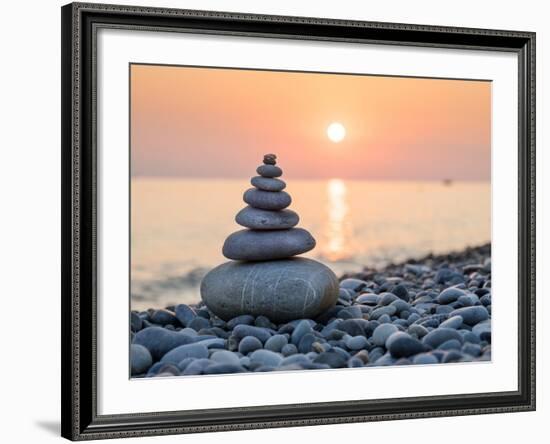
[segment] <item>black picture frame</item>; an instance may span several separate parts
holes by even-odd
[[[462,28],[315,18],[260,15],[96,4],[73,3],[62,7],[62,66],[62,127],[62,436],[72,440],[110,438],[355,422],[524,411],[535,410],[535,33],[529,32]],[[196,32],[250,36],[401,45],[513,52],[517,55],[519,64],[519,129],[518,146],[519,168],[519,228],[518,391],[353,401],[130,414],[97,415],[96,344],[96,207],[95,66],[95,40],[98,27]]]

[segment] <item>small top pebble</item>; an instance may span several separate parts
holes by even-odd
[[[265,154],[264,156],[263,163],[267,165],[275,165],[277,156],[274,154]]]

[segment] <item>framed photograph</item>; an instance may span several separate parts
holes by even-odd
[[[535,409],[535,33],[526,32],[123,6],[73,3],[62,7],[62,436],[77,440],[522,411]]]

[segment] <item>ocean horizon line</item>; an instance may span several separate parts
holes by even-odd
[[[491,179],[480,179],[450,178],[446,177],[438,178],[417,179],[381,178],[345,178],[341,177],[313,178],[290,176],[285,176],[282,180],[289,181],[287,180],[306,182],[325,182],[333,180],[338,180],[350,182],[379,182],[422,183],[439,183],[443,182],[448,183],[491,183]],[[131,180],[137,179],[148,180],[170,180],[193,181],[203,180],[214,181],[232,181],[236,182],[249,181],[249,178],[225,177],[191,176],[161,175],[163,176],[145,175],[131,175]]]

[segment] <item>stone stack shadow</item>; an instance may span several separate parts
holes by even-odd
[[[300,219],[297,213],[287,208],[292,202],[291,196],[285,191],[286,183],[279,178],[283,172],[276,164],[276,155],[267,153],[257,171],[259,175],[250,179],[253,186],[244,193],[243,199],[248,205],[235,216],[236,223],[246,228],[233,233],[225,240],[222,251],[224,256],[231,260],[211,270],[201,282],[201,297],[210,310],[223,319],[229,319],[242,314],[263,315],[275,322],[282,322],[295,319],[315,317],[335,304],[338,298],[338,280],[329,268],[315,260],[293,257],[309,251],[315,247],[315,240],[307,230],[296,227]]]

